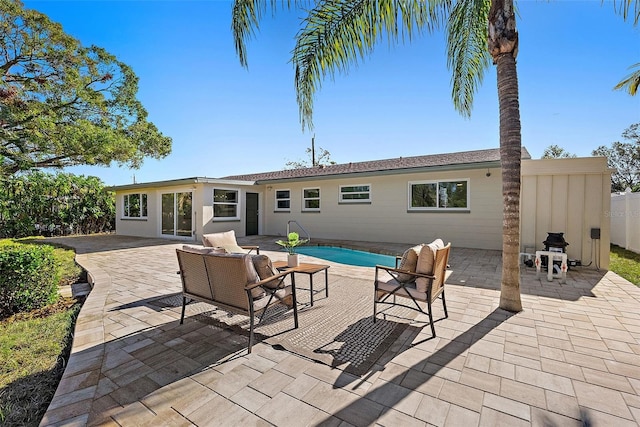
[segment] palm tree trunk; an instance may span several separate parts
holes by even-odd
[[[514,312],[521,312],[519,255],[520,249],[520,198],[521,176],[521,132],[517,73],[515,57],[517,53],[518,37],[515,25],[515,15],[513,9],[513,0],[492,0],[489,16],[489,49],[497,67],[497,77],[500,118],[500,149],[502,172],[503,210],[503,251],[500,308]]]

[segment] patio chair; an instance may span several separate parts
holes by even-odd
[[[202,235],[202,242],[205,247],[216,247],[223,248],[230,253],[250,253],[255,250],[255,254],[259,254],[259,246],[247,245],[239,246],[236,240],[235,231],[231,229],[230,231]]]
[[[444,319],[448,317],[445,296],[445,282],[451,272],[447,270],[449,255],[451,244],[443,246],[441,241],[436,241],[431,244],[422,246],[419,253],[415,271],[399,268],[394,268],[378,265],[375,270],[374,315],[373,319],[375,323],[378,312],[377,308],[378,304],[395,305],[419,311],[421,313],[428,315],[433,337],[436,335],[432,311],[432,304],[439,296],[442,300],[445,315]],[[396,297],[412,300],[406,304],[397,301]],[[388,272],[386,279],[381,279],[380,271]],[[426,312],[419,304],[426,303]]]
[[[291,271],[276,273],[260,267],[262,278],[258,274],[254,262],[263,264],[265,255],[201,253],[176,249],[182,282],[183,295],[180,325],[184,322],[186,304],[188,299],[208,303],[226,311],[247,316],[250,322],[248,352],[250,354],[254,341],[255,315],[260,314],[258,324],[262,321],[267,309],[276,304],[283,304],[294,311],[294,328],[298,328],[298,318],[294,276]],[[287,285],[285,279],[290,275],[290,281]]]

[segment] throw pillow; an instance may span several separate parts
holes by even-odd
[[[421,244],[408,249],[404,252],[398,268],[404,270],[412,271],[412,272],[416,271],[416,266],[418,261],[418,257],[420,252],[423,245]],[[398,280],[404,283],[413,280],[415,276],[409,274],[399,273],[398,276]]]
[[[437,239],[427,245],[423,246],[418,257],[416,272],[424,274],[432,275],[435,259],[436,251],[444,247],[444,243],[441,239]],[[416,291],[426,293],[430,279],[420,277],[416,279]]]
[[[228,253],[246,253],[246,251],[239,246],[235,244],[224,244],[219,246],[221,248]]]
[[[203,245],[209,247],[221,247],[225,245],[233,245],[237,246],[237,243],[234,230],[229,230],[231,231],[217,233],[205,234],[202,237]]]
[[[243,258],[246,270],[247,278],[247,285],[251,285],[260,281],[260,278],[254,266],[253,261],[251,255],[244,255]],[[251,289],[251,294],[254,299],[258,299],[264,297],[266,294],[263,288],[259,286]],[[231,255],[234,256],[239,256],[237,255]]]
[[[257,273],[260,279],[263,280],[271,277],[277,274],[277,272],[268,256],[264,255],[253,255],[252,257],[254,266]],[[266,283],[262,286],[272,289],[276,289],[280,282],[279,280],[275,280]]]

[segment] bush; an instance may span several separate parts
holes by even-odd
[[[18,312],[36,309],[55,302],[58,297],[59,269],[55,257],[54,248],[49,246],[8,244],[0,246],[0,320]]]

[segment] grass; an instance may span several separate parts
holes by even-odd
[[[611,245],[610,254],[610,260],[609,269],[637,286],[640,286],[640,254],[632,252],[615,245]]]
[[[0,425],[38,426],[56,390],[68,358],[75,320],[81,305],[79,301],[69,298],[60,298],[57,303],[30,312],[18,313],[0,322]],[[81,275],[82,269],[75,264],[73,251],[57,248],[55,256],[62,270],[62,285],[74,283]],[[0,241],[0,245],[6,241]]]

